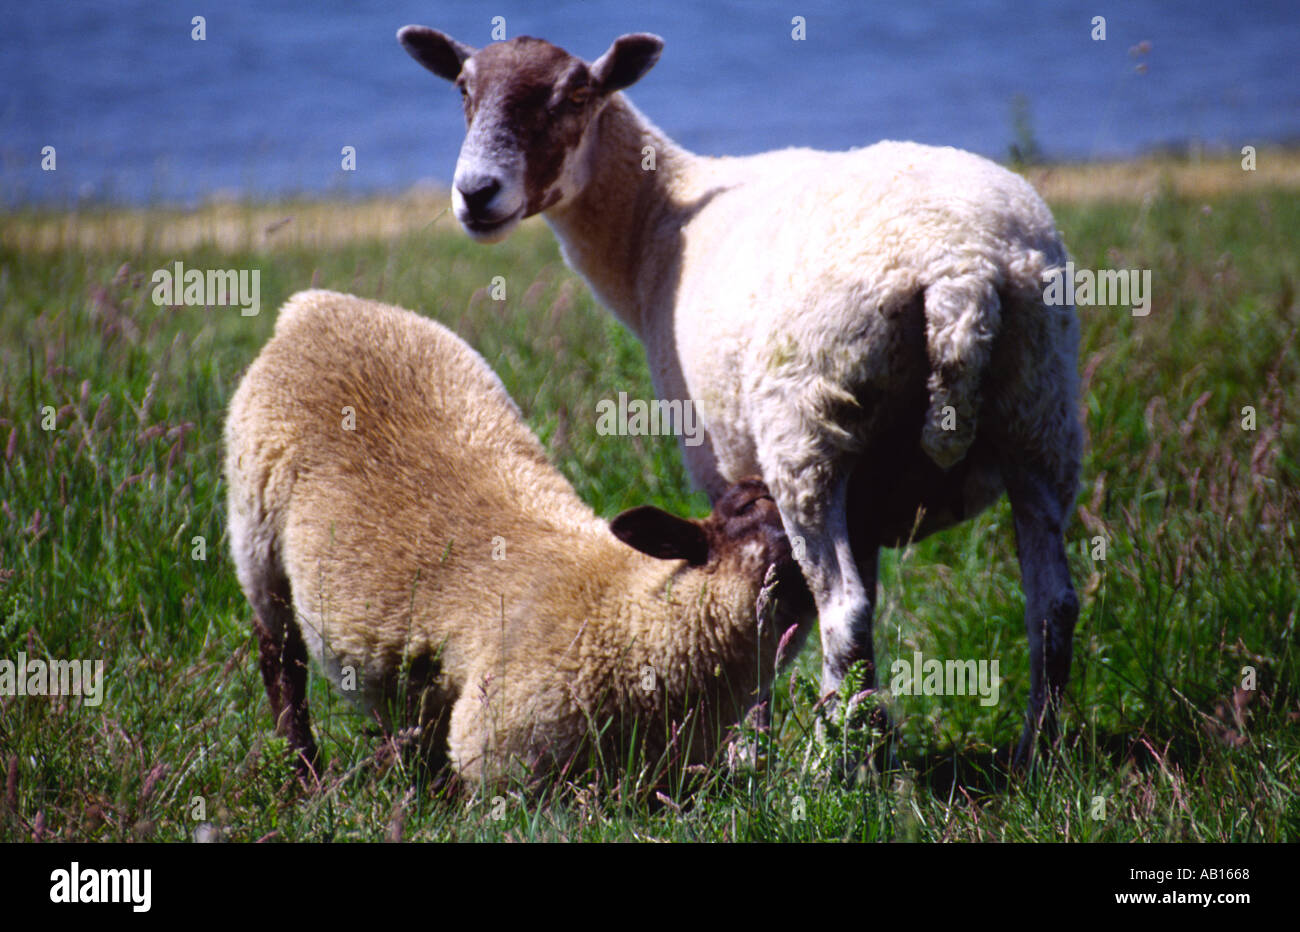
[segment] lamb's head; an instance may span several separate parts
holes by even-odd
[[[715,504],[713,512],[706,520],[683,519],[648,505],[624,511],[611,522],[610,529],[618,538],[644,553],[664,559],[684,559],[691,565],[719,575],[728,582],[728,587],[747,607],[755,603],[771,568],[775,585],[768,598],[775,608],[775,623],[764,630],[772,644],[794,624],[805,635],[814,613],[813,600],[793,553],[776,505],[766,485],[757,477],[747,477],[730,486]],[[791,656],[799,645],[795,643],[785,651]]]
[[[520,220],[573,198],[585,185],[589,176],[590,129],[610,95],[636,82],[656,63],[663,44],[656,35],[630,34],[618,38],[604,54],[590,64],[545,41],[522,36],[475,50],[429,27],[409,25],[398,31],[398,40],[417,62],[461,89],[468,128],[455,171],[451,204],[458,220],[472,237],[485,243],[504,239]]]

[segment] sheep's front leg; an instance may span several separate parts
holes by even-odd
[[[1022,768],[1029,763],[1040,727],[1045,738],[1055,739],[1056,717],[1068,678],[1072,655],[1072,640],[1080,606],[1072,584],[1062,535],[1067,510],[1046,473],[1022,466],[1004,467],[1003,475],[1011,505],[1026,602],[1025,621],[1030,646],[1031,680],[1026,722],[1014,759],[1015,767]]]

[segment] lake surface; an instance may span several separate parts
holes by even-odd
[[[291,5],[258,0],[197,4],[124,0],[110,4],[73,2],[6,4],[0,43],[0,204],[96,201],[194,203],[217,193],[253,196],[352,194],[401,189],[419,181],[449,185],[463,128],[457,92],[416,65],[395,42],[394,31],[409,22],[431,25],[475,46],[491,41],[492,17],[504,16],[506,35],[537,34],[591,61],[621,32],[651,31],[667,41],[660,63],[628,94],[648,116],[686,147],[709,154],[741,154],[794,144],[841,150],[889,137],[953,145],[1005,160],[1012,142],[1032,138],[1048,159],[1118,158],[1165,145],[1228,149],[1300,139],[1300,2],[1219,3],[1130,0],[1116,4],[989,2],[920,4],[768,2],[585,2],[395,3],[369,9],[343,2]],[[57,170],[40,170],[44,146],[55,146]],[[193,41],[191,16],[205,15],[205,41]],[[356,171],[341,170],[342,147],[356,149]],[[1106,16],[1106,40],[1094,41],[1092,18]],[[804,16],[806,39],[792,39],[793,17]],[[1012,116],[1017,105],[1029,121],[1018,133]]]

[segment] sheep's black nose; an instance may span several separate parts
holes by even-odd
[[[471,179],[466,183],[458,183],[457,188],[460,192],[469,211],[473,214],[481,214],[499,191],[501,187],[500,181],[495,178],[486,178],[480,177]]]

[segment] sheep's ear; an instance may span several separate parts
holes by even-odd
[[[685,559],[693,566],[703,566],[708,560],[708,540],[703,530],[698,524],[671,514],[652,506],[640,506],[621,513],[610,524],[610,529],[619,539],[643,553],[661,559]]]
[[[590,70],[597,87],[605,94],[621,90],[634,84],[656,63],[663,48],[663,40],[656,35],[644,33],[624,35],[616,39],[608,50],[590,66]]]
[[[476,50],[460,43],[443,33],[425,26],[407,25],[398,30],[397,37],[404,49],[420,64],[435,74],[449,81],[454,81],[460,73],[463,62],[474,54]]]

